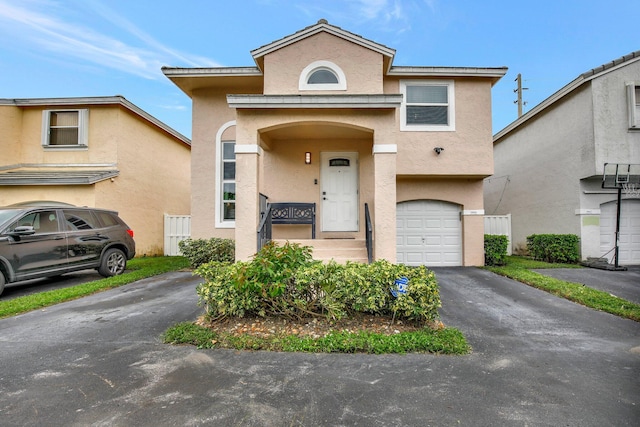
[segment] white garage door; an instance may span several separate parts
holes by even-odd
[[[397,262],[408,265],[445,266],[462,266],[462,228],[460,214],[460,205],[445,202],[429,200],[418,200],[416,201],[402,202],[397,204]]]
[[[640,264],[640,199],[630,199],[628,200],[622,200],[621,207],[620,227],[619,250],[619,258],[618,263],[621,265],[636,265]],[[616,219],[617,211],[616,202],[610,202],[601,205],[600,226],[600,250],[602,254],[606,253],[615,247],[615,239]],[[606,255],[610,262],[613,262],[613,251]]]

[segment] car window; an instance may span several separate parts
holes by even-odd
[[[95,212],[104,226],[109,227],[119,225],[119,223],[115,216],[112,214],[107,212],[97,211],[99,212]]]
[[[59,230],[57,214],[55,210],[45,211],[33,212],[22,217],[11,227],[12,229],[19,226],[32,226],[37,233],[45,233],[58,232]]]
[[[97,220],[91,211],[81,210],[64,210],[65,218],[65,222],[68,230],[88,230],[92,229],[99,228],[99,224]]]

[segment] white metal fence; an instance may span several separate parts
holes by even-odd
[[[191,233],[191,215],[170,215],[164,214],[164,256],[175,256],[180,254],[178,243],[190,237]]]
[[[508,255],[512,255],[512,246],[511,223],[511,213],[506,215],[484,215],[484,222],[485,234],[496,235],[506,235],[508,239],[508,244],[507,251]]]

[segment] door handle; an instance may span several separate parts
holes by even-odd
[[[327,200],[327,198],[325,197],[323,197],[323,200]]]

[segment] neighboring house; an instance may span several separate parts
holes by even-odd
[[[237,259],[249,259],[256,251],[264,199],[277,208],[273,213],[273,239],[292,240],[314,246],[315,257],[322,246],[326,258],[359,259],[363,257],[345,255],[344,247],[365,247],[367,225],[365,203],[369,208],[372,221],[373,258],[416,265],[483,265],[483,179],[493,173],[491,88],[506,72],[506,68],[393,66],[395,50],[322,21],[250,52],[256,66],[208,68],[163,68],[163,73],[193,100],[192,185],[192,237],[197,238],[220,237],[235,238]],[[278,220],[298,214],[308,220],[314,213],[285,203],[315,203],[315,241],[311,225],[280,225]]]
[[[485,207],[487,214],[511,214],[514,247],[522,251],[526,248],[526,237],[532,234],[554,233],[573,234],[580,236],[582,258],[606,256],[610,261],[613,254],[616,217],[617,191],[601,188],[604,163],[640,164],[640,50],[630,54],[584,73],[502,130],[494,136],[495,175],[485,180]],[[623,264],[640,264],[640,200],[623,194],[621,209],[619,262]]]
[[[0,139],[0,206],[29,201],[53,201],[116,210],[134,231],[138,255],[163,255],[163,214],[188,214],[190,207],[190,140],[120,96],[108,97],[25,99],[0,99],[0,127],[4,130]]]

